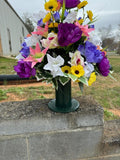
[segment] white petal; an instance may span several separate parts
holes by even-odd
[[[43,68],[43,69],[47,70],[51,70],[50,71],[54,69],[52,67],[48,62]]]
[[[64,64],[64,60],[60,55],[56,57],[56,62],[60,63],[59,64],[59,66],[63,65]]]
[[[64,23],[68,22],[66,23],[72,23],[76,20],[77,14],[77,12],[75,11],[70,13],[69,13],[66,18],[63,22]]]
[[[92,64],[85,62],[86,65],[84,66],[85,76],[86,77],[90,77],[91,74],[94,70],[94,66]]]
[[[16,59],[21,60],[21,59],[25,59],[20,53],[17,57],[16,55]]]

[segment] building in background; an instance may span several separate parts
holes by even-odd
[[[19,51],[21,48],[21,43],[23,42],[24,38],[28,33],[28,32],[23,21],[22,20],[18,15],[16,12],[8,2],[7,0],[0,0],[0,56],[13,56],[18,55]]]

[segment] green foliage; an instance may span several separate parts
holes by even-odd
[[[2,90],[0,90],[0,101],[3,100],[7,99],[6,91]]]
[[[67,77],[59,77],[59,81],[60,81],[62,85],[65,85],[70,79]]]
[[[0,57],[0,74],[14,74],[15,72],[13,66],[17,64],[15,63],[17,63],[15,59],[6,58],[2,57]]]
[[[119,117],[114,115],[113,113],[108,111],[109,110],[104,110],[104,119],[107,120],[112,120],[120,118]]]

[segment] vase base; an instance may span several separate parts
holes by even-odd
[[[72,112],[78,109],[79,107],[79,102],[77,100],[73,99],[71,101],[71,107],[63,108],[65,107],[56,107],[56,100],[55,99],[51,100],[48,104],[48,108],[53,111],[56,112],[65,113]]]

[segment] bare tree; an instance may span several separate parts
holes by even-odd
[[[32,20],[31,19],[31,15],[28,13],[24,13],[23,16],[24,17],[22,17],[26,27],[27,28],[29,33],[30,33],[34,30],[34,26]]]

